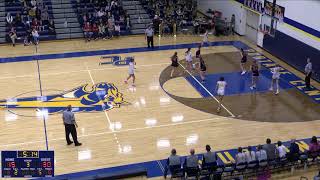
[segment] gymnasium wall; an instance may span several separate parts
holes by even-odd
[[[320,0],[277,0],[277,4],[281,6],[285,7],[285,17],[283,23],[278,23],[277,31],[275,38],[269,36],[265,36],[263,43],[263,48],[280,58],[297,69],[303,72],[307,57],[310,57],[313,63],[314,74],[313,78],[320,81],[320,35],[320,22],[318,17],[320,17]]]
[[[233,0],[198,0],[198,9],[202,12],[206,13],[208,9],[210,9],[222,12],[222,16],[224,20],[226,17],[229,22],[231,19],[232,14],[235,14],[236,19],[235,30],[238,34],[243,35],[245,35],[246,25],[246,11],[243,7],[242,4],[237,2]],[[240,1],[244,1],[242,0],[237,0]]]

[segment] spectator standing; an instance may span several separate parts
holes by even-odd
[[[71,105],[70,104],[67,108],[67,110],[63,112],[63,116],[62,116],[64,127],[65,125],[65,133],[66,137],[67,145],[69,145],[73,143],[70,139],[69,135],[71,134],[75,144],[75,146],[81,146],[82,144],[78,142],[77,137],[77,133],[76,129],[78,126],[75,120],[74,114],[73,114]]]
[[[179,155],[177,155],[176,149],[172,149],[171,151],[171,155],[168,157],[164,172],[164,178],[166,178],[168,170],[170,169],[170,167],[174,166],[178,166],[180,165],[181,167],[181,160]]]
[[[283,145],[281,141],[278,141],[277,144],[278,145],[277,149],[279,156],[280,160],[281,158],[285,158],[286,156],[287,151],[286,153],[286,147]]]
[[[130,30],[130,26],[131,28],[130,23],[130,17],[128,15],[126,18],[126,29],[129,30]]]
[[[268,161],[272,161],[276,159],[277,157],[277,149],[275,145],[276,144],[271,144],[271,139],[268,138],[266,141],[266,143],[263,147],[264,151],[265,150],[267,154]]]
[[[15,25],[18,26],[22,26],[23,25],[22,20],[20,13],[17,13],[15,19]]]
[[[35,7],[36,5],[36,0],[31,0],[30,2],[32,7]]]
[[[307,63],[305,67],[305,72],[306,76],[305,79],[306,89],[310,90],[311,89],[310,85],[310,81],[312,73],[312,64],[310,58],[307,58]]]
[[[110,17],[108,20],[108,30],[110,38],[112,38],[114,34],[114,24],[112,19]]]
[[[236,34],[235,33],[235,16],[236,15],[232,14],[231,21],[231,25],[232,35]]]
[[[10,27],[11,27],[13,22],[13,18],[9,12],[8,12],[6,17],[6,21],[9,26]]]
[[[152,47],[150,48],[154,48],[154,43],[153,39],[154,35],[154,31],[152,27],[151,26],[150,24],[147,29],[145,31],[145,36],[147,41],[148,47],[148,48]]]

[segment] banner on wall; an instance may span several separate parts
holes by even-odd
[[[281,6],[277,5],[276,4],[275,11],[275,16],[273,16],[281,22],[283,22],[284,15],[285,11],[285,8]],[[264,9],[264,14],[271,16],[272,16],[272,11],[273,3],[272,3],[268,1],[266,1]]]
[[[245,6],[251,9],[260,13],[263,13],[264,11],[264,0],[244,0],[244,6]]]

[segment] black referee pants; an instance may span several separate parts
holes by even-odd
[[[147,36],[147,40],[148,48],[150,48],[150,44],[153,49],[154,47],[153,36],[149,36],[151,37]]]
[[[310,73],[309,73],[306,75],[305,80],[306,88],[308,89],[312,88],[310,86],[310,81],[312,73],[311,71]]]
[[[77,133],[76,128],[74,124],[65,124],[64,123],[65,127],[66,140],[68,144],[71,144],[71,141],[69,136],[71,133],[74,142],[75,144],[79,144],[78,140],[77,139]]]

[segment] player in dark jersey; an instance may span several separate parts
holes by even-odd
[[[201,44],[198,46],[198,50],[196,52],[196,58],[199,58],[201,54]]]
[[[172,77],[174,72],[178,67],[179,66],[177,52],[175,52],[173,56],[171,58],[171,65],[172,69],[170,75],[171,79]]]
[[[241,48],[241,58],[242,56],[240,66],[242,71],[241,75],[244,75],[246,72],[245,66],[247,61],[247,52]]]
[[[256,60],[254,60],[252,66],[251,64],[252,78],[252,86],[249,88],[253,90],[254,89],[256,89],[257,83],[259,76],[259,66]]]
[[[205,83],[205,79],[206,69],[207,71],[206,65],[201,55],[200,54],[199,59],[200,68],[199,71],[200,69],[199,73],[202,81],[201,82],[201,83]]]

